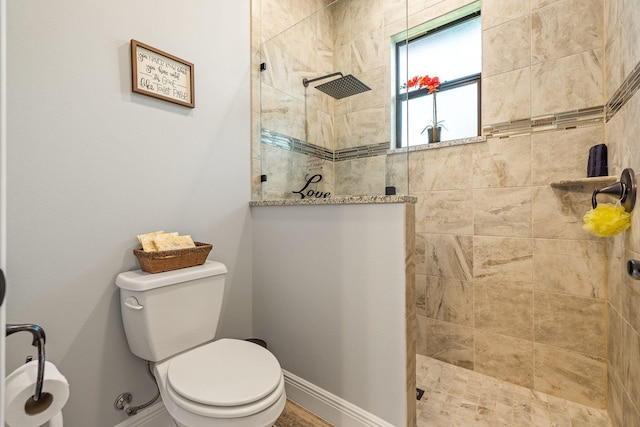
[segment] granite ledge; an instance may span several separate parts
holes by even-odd
[[[387,154],[398,154],[410,152],[429,150],[434,149],[453,146],[464,145],[468,144],[486,142],[487,138],[483,136],[479,136],[473,137],[452,140],[439,142],[435,143],[423,144],[400,148],[391,149],[387,150]]]
[[[382,196],[347,196],[341,197],[319,198],[291,199],[283,199],[256,201],[250,201],[249,206],[288,206],[311,205],[332,205],[355,204],[378,204],[401,203],[416,203],[418,198],[406,195],[396,195]]]

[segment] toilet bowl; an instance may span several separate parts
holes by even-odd
[[[204,265],[161,273],[151,274],[139,270],[122,273],[115,279],[120,291],[121,307],[126,336],[131,350],[138,357],[155,363],[154,372],[165,407],[176,425],[182,427],[271,427],[284,409],[286,398],[282,370],[275,356],[268,349],[249,341],[225,338],[213,341],[221,311],[226,271],[224,264],[208,260]]]
[[[284,408],[286,397],[284,390],[284,380],[279,363],[269,351],[255,344],[239,340],[221,339],[181,354],[169,360],[156,364],[154,369],[162,398],[168,411],[178,426],[196,427],[213,425],[218,426],[251,427],[272,426]]]

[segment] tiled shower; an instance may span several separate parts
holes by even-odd
[[[389,141],[389,44],[386,40],[404,26],[410,28],[470,3],[462,0],[340,0],[329,9],[322,9],[332,2],[317,0],[256,0],[252,2],[254,72],[253,133],[254,199],[291,197],[289,182],[302,182],[306,174],[323,173],[325,190],[337,194],[382,194],[387,184],[416,197],[416,265],[417,353],[568,400],[608,410],[614,426],[640,426],[640,284],[625,273],[626,260],[640,258],[640,219],[634,214],[630,231],[608,239],[592,237],[582,229],[582,216],[588,211],[595,184],[554,185],[585,177],[589,147],[605,142],[609,149],[609,175],[618,175],[626,166],[640,171],[638,84],[640,80],[640,12],[632,0],[486,0],[482,2],[483,53],[482,106],[483,142],[384,154],[372,149]],[[282,67],[283,75],[321,74],[339,69],[365,79],[375,90],[345,102],[327,103],[319,93],[306,96],[293,82],[284,82],[292,91],[276,89],[283,86],[261,84],[258,66],[267,56],[267,67]],[[312,15],[314,34],[308,34],[309,26],[297,26],[294,56],[311,54],[319,69],[297,69],[275,60],[288,43],[273,43],[266,54],[261,44]],[[344,138],[344,123],[369,129],[355,139]],[[349,36],[335,29],[349,17]],[[281,137],[280,141],[263,137],[262,127]],[[348,157],[349,150],[370,151],[370,155]],[[260,184],[260,175],[268,169],[268,186]]]

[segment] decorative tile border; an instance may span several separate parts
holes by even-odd
[[[622,83],[616,92],[611,97],[606,106],[606,120],[609,121],[622,107],[640,88],[640,63],[638,63],[630,74]]]
[[[517,135],[530,134],[536,132],[562,130],[594,125],[603,123],[605,115],[603,106],[596,107],[564,112],[527,119],[501,123],[485,126],[483,128],[483,135],[487,138],[504,138]]]
[[[261,130],[261,140],[262,144],[280,148],[285,150],[304,154],[324,160],[336,162],[376,156],[387,154],[390,143],[386,142],[336,150],[331,150],[302,141],[298,139],[294,138],[264,129]]]
[[[350,148],[342,149],[334,151],[334,161],[340,161],[377,156],[387,154],[390,144],[389,142],[382,142],[384,143],[373,144]]]
[[[334,151],[322,147],[307,143],[298,139],[279,134],[262,128],[261,133],[261,143],[267,145],[280,148],[285,150],[308,155],[325,160],[334,161]]]

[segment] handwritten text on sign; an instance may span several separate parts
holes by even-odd
[[[188,106],[194,107],[192,88],[193,64],[182,62],[173,56],[152,49],[137,42],[132,41],[132,60],[135,59],[135,70],[133,91],[145,94]]]

